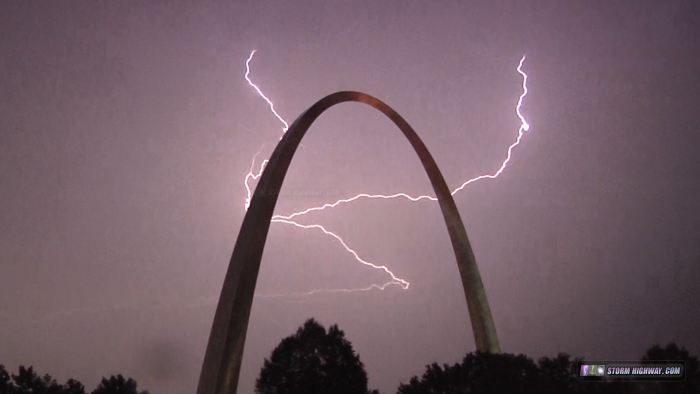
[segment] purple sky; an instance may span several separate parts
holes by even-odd
[[[245,58],[257,48],[252,75],[290,121],[320,97],[338,90],[361,90],[385,100],[407,119],[427,144],[451,187],[498,168],[520,125],[513,110],[522,83],[514,68],[525,53],[530,92],[522,108],[531,128],[501,178],[475,183],[455,196],[475,251],[504,351],[537,357],[562,351],[589,358],[634,359],[655,342],[676,341],[698,355],[700,324],[700,159],[694,150],[700,146],[700,3],[691,0],[656,2],[409,2],[405,1],[229,2],[1,2],[0,14],[0,363],[11,369],[29,364],[62,380],[74,376],[92,389],[103,375],[123,372],[154,393],[184,394],[194,392],[222,280],[243,215],[243,179],[255,151],[267,158],[280,137],[279,123],[243,78]],[[279,341],[312,316],[327,326],[338,322],[361,356],[373,386],[389,394],[431,362],[455,362],[474,346],[458,272],[438,207],[432,202],[364,201],[303,218],[304,223],[321,223],[340,234],[367,259],[386,265],[412,283],[411,288],[295,299],[256,299],[251,317],[239,393],[250,393],[263,360]],[[368,107],[348,103],[330,110],[312,127],[290,168],[276,212],[284,213],[359,193],[430,193],[430,185],[413,151],[390,122]],[[357,264],[335,243],[318,233],[272,225],[258,282],[258,293],[307,291],[319,287],[361,287],[383,282],[387,277]]]

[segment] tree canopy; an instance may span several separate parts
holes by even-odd
[[[363,365],[351,344],[345,337],[344,332],[334,325],[327,330],[313,319],[309,319],[299,328],[295,334],[283,339],[273,351],[269,359],[265,360],[256,383],[256,394],[325,394],[329,393],[340,394],[368,394],[367,375]]]
[[[142,392],[137,390],[137,384],[132,378],[125,379],[121,374],[116,376],[112,376],[108,379],[103,377],[99,385],[91,394],[148,394],[147,390]]]
[[[577,376],[581,360],[562,353],[552,358],[544,357],[535,362],[524,355],[480,353],[468,353],[460,362],[453,365],[433,363],[427,366],[422,376],[414,376],[405,384],[400,384],[397,394],[489,394],[493,393],[526,394],[670,394],[700,393],[700,361],[683,347],[671,343],[665,346],[654,345],[645,352],[639,361],[685,361],[685,380],[678,382],[659,382],[581,381]],[[327,330],[313,319],[309,319],[292,335],[282,340],[265,361],[256,383],[256,394],[379,394],[377,390],[368,391],[368,378],[362,362],[342,330],[335,324]],[[135,380],[118,374],[102,378],[95,390],[89,391],[77,380],[69,379],[62,385],[48,374],[41,375],[31,366],[19,366],[16,374],[8,372],[0,363],[0,394],[148,394],[148,391],[139,391]]]
[[[0,394],[88,394],[83,384],[74,379],[68,379],[65,384],[60,384],[48,374],[41,376],[31,367],[19,366],[17,375],[8,373],[4,366],[0,364]],[[137,382],[130,378],[125,378],[121,375],[105,378],[103,377],[101,382],[96,389],[91,392],[91,394],[148,394],[148,391],[137,391]]]
[[[426,371],[421,378],[413,377],[408,384],[401,384],[398,390],[399,394],[445,394],[468,393],[496,394],[501,393],[530,393],[529,389],[536,385],[538,376],[538,369],[534,362],[523,355],[501,354],[495,354],[476,352],[467,354],[461,362],[452,366],[446,365],[441,366],[435,363],[427,366]]]
[[[553,358],[542,357],[537,364],[524,355],[477,353],[470,353],[459,363],[452,365],[443,365],[433,364],[426,366],[426,370],[421,377],[413,376],[407,384],[400,384],[397,394],[460,394],[464,393],[477,394],[505,393],[570,394],[585,394],[589,393],[602,394],[635,394],[700,393],[700,369],[698,358],[690,355],[687,350],[672,343],[663,348],[656,345],[647,350],[641,361],[662,360],[683,360],[686,364],[686,379],[681,382],[584,382],[576,378],[581,359],[571,359],[567,354],[560,354]]]
[[[0,394],[86,394],[84,387],[81,383],[73,379],[69,379],[64,385],[60,384],[48,374],[41,376],[37,374],[32,366],[27,367],[19,366],[17,374],[11,374],[7,372],[3,365],[0,365]]]

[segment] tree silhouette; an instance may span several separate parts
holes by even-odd
[[[685,381],[675,382],[639,381],[634,382],[616,381],[584,382],[578,379],[578,369],[582,360],[562,353],[553,358],[545,357],[539,359],[537,364],[523,355],[479,353],[468,353],[460,363],[452,365],[432,363],[421,377],[413,376],[407,384],[400,384],[398,394],[493,394],[498,393],[521,394],[661,394],[700,393],[700,361],[683,347],[671,343],[663,347],[657,345],[651,346],[641,358],[641,363],[649,361],[685,361]],[[367,391],[367,376],[362,363],[342,331],[335,324],[327,330],[313,319],[309,319],[294,335],[284,338],[265,362],[256,383],[256,394],[379,394],[377,390]],[[48,374],[41,376],[31,367],[19,366],[17,374],[12,374],[0,363],[0,394],[87,394],[84,385],[75,379],[68,379],[65,384],[59,384]],[[136,380],[120,375],[102,379],[99,385],[89,394],[148,394],[147,390],[138,392]]]
[[[462,362],[452,366],[435,364],[428,365],[422,377],[412,377],[408,384],[400,384],[398,394],[451,394],[466,393],[475,394],[502,393],[573,394],[650,394],[700,393],[700,365],[698,357],[690,355],[686,349],[672,343],[663,348],[657,345],[652,346],[641,359],[642,363],[648,361],[685,361],[686,371],[686,380],[679,382],[630,381],[616,381],[582,382],[577,377],[581,359],[572,359],[566,354],[560,354],[554,358],[542,357],[536,365],[524,355],[469,353]]]
[[[46,374],[42,377],[37,374],[32,366],[27,367],[19,366],[17,375],[8,373],[4,366],[0,363],[0,394],[87,394],[84,385],[80,382],[74,379],[68,379],[64,385],[59,384],[50,375]],[[101,382],[98,386],[91,394],[148,394],[147,391],[138,391],[136,382],[130,378],[126,379],[121,374],[107,379],[103,377]]]
[[[50,375],[46,374],[42,377],[36,373],[32,366],[27,367],[19,366],[17,374],[9,374],[3,365],[0,364],[0,394],[86,394],[86,390],[82,383],[74,379],[68,379],[64,385],[59,384]],[[147,391],[138,392],[136,381],[130,378],[126,379],[121,374],[107,379],[103,377],[101,382],[98,386],[91,394],[148,394]]]
[[[148,394],[147,390],[140,393],[137,389],[137,382],[130,378],[126,379],[120,374],[116,376],[112,376],[108,379],[103,377],[100,384],[98,386],[91,394]]]
[[[551,394],[574,393],[578,384],[576,367],[580,365],[581,359],[571,359],[569,355],[564,353],[559,353],[556,357],[552,358],[544,357],[540,358],[538,362],[540,381],[538,392],[542,394]]]
[[[12,385],[9,374],[6,370],[4,366],[0,363],[0,394],[2,394],[11,393]]]
[[[408,384],[400,384],[398,394],[457,394],[466,393],[493,394],[508,393],[512,394],[525,393],[534,393],[538,383],[538,368],[532,360],[523,355],[499,354],[477,352],[467,354],[461,363],[450,366],[446,364],[441,367],[435,363],[427,366],[426,371],[421,378],[413,377]]]
[[[37,374],[32,366],[28,367],[20,366],[18,369],[18,374],[14,374],[10,375],[6,370],[3,365],[0,365],[0,394],[85,394],[84,386],[79,382],[73,379],[69,379],[65,385],[60,385],[50,375],[46,374],[42,377]]]
[[[63,387],[63,389],[62,394],[84,394],[86,393],[84,385],[80,382],[76,380],[72,379],[69,379]]]
[[[51,376],[47,374],[41,377],[35,372],[32,366],[28,367],[20,366],[17,375],[12,375],[12,378],[14,385],[9,388],[9,392],[15,394],[63,394],[63,387],[56,382]]]
[[[265,360],[256,384],[256,394],[325,394],[329,393],[340,394],[367,394],[367,376],[362,363],[342,331],[335,324],[327,330],[313,319],[309,319],[293,335],[283,339],[273,351],[270,358]]]
[[[642,361],[660,360],[679,361],[685,361],[685,373],[686,379],[682,382],[661,382],[645,383],[641,388],[640,392],[647,394],[667,393],[671,394],[678,393],[700,393],[700,365],[698,357],[690,355],[684,347],[680,347],[674,343],[670,343],[662,348],[657,344],[648,349],[644,356],[642,357]]]

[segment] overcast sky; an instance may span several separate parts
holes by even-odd
[[[180,2],[138,1],[42,2],[2,1],[0,14],[0,363],[12,370],[29,364],[62,380],[74,376],[92,389],[103,375],[126,373],[153,393],[191,394],[196,386],[218,295],[245,209],[243,179],[256,152],[266,159],[280,138],[280,124],[244,78],[246,57],[257,48],[251,75],[289,122],[322,96],[340,90],[362,90],[385,101],[406,118],[424,140],[452,188],[470,178],[497,170],[520,125],[514,111],[522,80],[515,68],[524,54],[530,92],[521,107],[531,126],[500,178],[473,183],[455,197],[475,251],[503,350],[538,357],[562,351],[591,359],[635,359],[654,343],[676,342],[700,354],[700,181],[700,116],[700,2],[686,1],[573,2],[321,1]],[[250,322],[239,392],[250,393],[265,356],[309,317],[344,330],[365,364],[371,385],[389,394],[432,361],[453,363],[475,348],[457,268],[437,203],[396,201],[362,201],[301,218],[301,223],[320,223],[342,235],[366,260],[385,265],[411,283],[411,288],[295,298],[255,298]],[[324,114],[308,133],[290,168],[276,212],[281,214],[360,193],[431,193],[430,184],[411,148],[389,121],[365,105],[343,104]],[[337,243],[320,233],[272,224],[256,289],[257,295],[308,291],[317,288],[356,288],[387,281],[386,275],[358,264]]]

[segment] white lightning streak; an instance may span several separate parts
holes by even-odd
[[[261,164],[260,169],[257,173],[253,173],[253,167],[254,169],[256,159],[259,152],[254,155],[249,172],[246,175],[244,179],[244,183],[246,190],[246,197],[244,207],[245,211],[249,208],[252,196],[252,192],[249,183],[252,180],[257,180],[261,176],[263,171],[265,167],[269,160],[264,160]]]
[[[424,200],[437,201],[436,197],[429,195],[412,196],[405,193],[397,193],[389,195],[360,193],[352,197],[338,200],[332,203],[328,203],[315,207],[309,208],[287,215],[273,215],[271,222],[280,223],[294,226],[303,229],[316,229],[333,238],[350,254],[360,263],[375,269],[384,270],[392,279],[381,285],[373,284],[365,288],[349,289],[315,289],[307,292],[261,295],[264,298],[286,297],[295,296],[302,297],[322,293],[349,293],[361,291],[369,291],[373,289],[384,290],[387,286],[394,285],[400,286],[404,289],[408,289],[410,283],[403,279],[399,278],[385,266],[371,263],[361,258],[341,237],[318,224],[303,225],[291,219],[314,212],[336,207],[342,204],[346,204],[361,199],[389,199],[402,198],[415,202]],[[494,173],[483,175],[468,180],[450,192],[453,196],[470,184],[483,179],[495,179],[504,171],[511,159],[513,149],[519,145],[525,132],[529,131],[530,126],[522,114],[521,109],[524,98],[527,94],[527,74],[521,69],[526,58],[523,55],[516,69],[522,77],[522,92],[519,97],[516,106],[515,111],[520,123],[516,139],[508,148],[506,156],[500,166]],[[256,51],[254,49],[246,61],[246,68],[245,79],[267,103],[272,113],[283,125],[283,132],[287,132],[288,124],[276,111],[272,102],[250,78],[250,63]],[[268,160],[262,162],[259,172],[253,173],[256,154],[250,169],[244,180],[247,194],[246,196],[245,209],[249,207],[251,196],[250,180],[255,180],[261,175]]]
[[[516,105],[516,114],[520,121],[520,125],[516,139],[508,148],[506,157],[499,168],[492,174],[482,175],[468,180],[450,192],[453,196],[470,184],[483,179],[495,179],[504,171],[511,159],[513,149],[521,142],[524,132],[528,131],[530,127],[520,111],[524,97],[527,95],[527,75],[523,72],[522,67],[526,57],[523,55],[516,69],[523,79],[522,84],[522,92]],[[405,193],[397,193],[389,195],[360,193],[352,197],[338,200],[332,203],[328,203],[315,207],[309,208],[287,215],[275,215],[273,219],[286,219],[288,220],[314,212],[336,207],[340,205],[349,203],[361,199],[388,199],[403,198],[415,202],[426,200],[437,201],[436,197],[429,195],[412,196]]]
[[[368,291],[374,289],[384,290],[388,285],[399,285],[404,289],[408,289],[410,283],[403,279],[399,278],[385,266],[376,265],[361,258],[356,251],[349,247],[341,237],[322,226],[317,224],[311,225],[304,225],[288,219],[283,218],[273,217],[271,222],[281,223],[308,230],[313,229],[321,230],[324,234],[333,238],[340,243],[345,250],[350,254],[360,263],[375,269],[379,269],[385,271],[391,278],[391,280],[381,285],[373,284],[365,288],[349,289],[317,289],[303,293],[290,293],[275,295],[259,295],[264,298],[268,298],[294,296],[308,296],[320,293],[349,293],[363,291]],[[275,110],[272,102],[250,78],[250,63],[256,51],[254,49],[246,60],[246,69],[245,78],[249,85],[253,87],[260,97],[264,99],[268,104],[273,114],[283,125],[283,132],[288,131],[288,124]],[[245,210],[249,208],[252,196],[252,192],[249,182],[258,179],[262,173],[268,160],[263,161],[258,172],[254,173],[255,162],[259,152],[254,155],[249,171],[244,178],[244,183],[246,190],[246,198],[244,206]]]
[[[396,285],[401,286],[401,282],[390,281],[381,285],[373,284],[369,286],[362,288],[346,289],[342,288],[338,289],[315,289],[310,291],[304,292],[285,293],[265,294],[258,295],[259,298],[264,298],[268,299],[273,298],[289,298],[296,297],[301,298],[323,293],[330,294],[345,294],[369,291],[374,289],[378,290],[382,290],[391,285]]]
[[[283,124],[283,133],[286,133],[289,127],[288,123],[277,113],[271,100],[266,96],[264,94],[258,86],[251,81],[249,77],[250,71],[250,64],[256,51],[257,50],[252,50],[245,64],[246,66],[246,72],[244,76],[249,85],[255,89],[259,96],[265,100],[274,116]]]
[[[397,283],[404,289],[408,289],[411,284],[407,281],[397,277],[384,265],[376,265],[361,258],[356,251],[349,247],[341,237],[318,224],[305,225],[290,220],[280,219],[272,219],[271,222],[288,224],[299,228],[308,229],[317,229],[321,231],[325,234],[337,240],[347,252],[351,254],[358,262],[367,266],[384,271],[393,279],[389,283]],[[348,289],[338,291],[348,292]],[[386,287],[385,283],[384,287]]]

